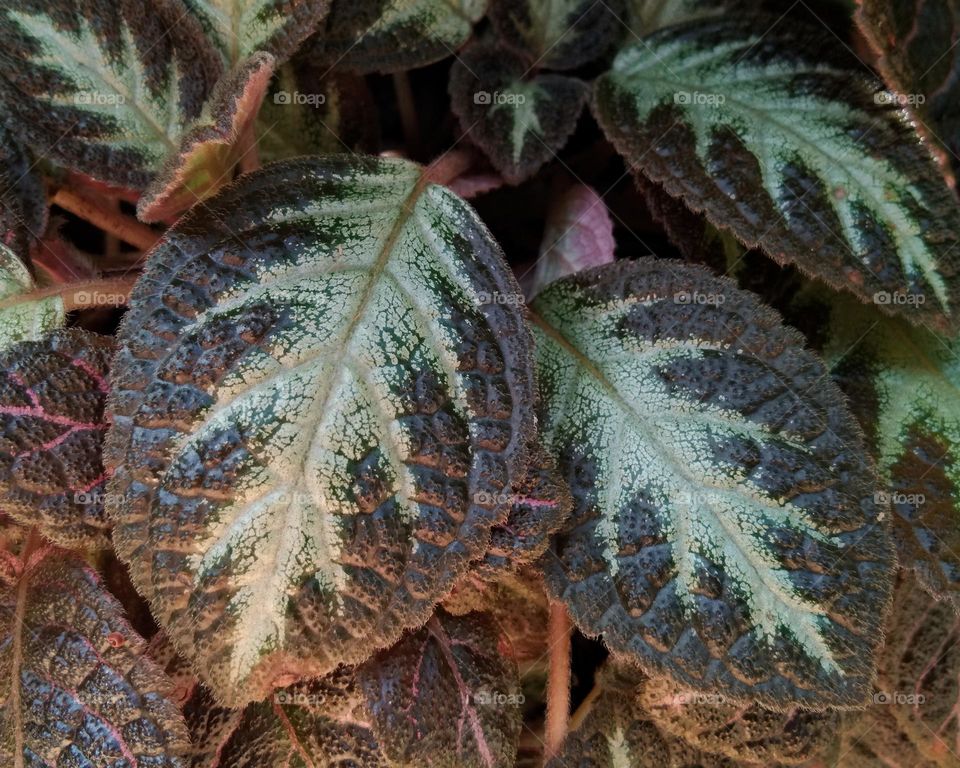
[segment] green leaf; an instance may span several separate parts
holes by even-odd
[[[489,17],[497,34],[508,45],[527,54],[532,65],[541,68],[562,70],[577,68],[608,53],[626,30],[624,0],[610,0],[603,2],[583,0],[492,0]]]
[[[918,121],[922,132],[930,141],[944,145],[948,151],[943,158],[944,164],[956,172],[960,167],[960,55],[955,46],[956,38],[960,31],[960,6],[953,0],[926,3],[920,0],[864,0],[859,6],[856,16],[857,25],[879,57],[877,65],[893,91],[892,100],[905,106]]]
[[[322,675],[340,663],[357,664],[396,641],[405,629],[423,624],[470,563],[487,551],[491,527],[507,518],[506,491],[520,479],[533,426],[531,338],[523,323],[519,290],[488,231],[469,206],[404,160],[335,156],[276,164],[245,177],[184,217],[152,251],[119,332],[105,461],[116,472],[111,483],[116,547],[161,624],[225,704],[236,706],[265,695],[277,680]]]
[[[169,698],[171,683],[145,653],[147,645],[123,618],[121,606],[101,585],[79,556],[60,550],[46,550],[14,563],[0,578],[0,681],[0,760],[6,766],[149,766],[157,768],[186,768],[187,732],[181,715]]]
[[[36,164],[32,162],[12,132],[0,123],[0,243],[7,246],[21,259],[28,259],[30,245],[42,237],[46,229],[48,212],[46,197],[41,178],[34,168]]]
[[[260,52],[253,55],[217,84],[200,117],[189,126],[180,140],[179,150],[168,157],[159,173],[138,201],[137,214],[142,221],[155,222],[174,217],[210,196],[232,180],[234,166],[251,147],[244,147],[242,139],[253,136],[254,124],[274,71],[275,61],[269,53]]]
[[[239,65],[257,52],[265,52],[273,56],[278,65],[286,61],[319,26],[329,10],[331,0],[286,0],[279,2],[263,0],[184,0],[187,7],[199,20],[206,33],[221,56],[224,70],[228,71]]]
[[[667,678],[652,678],[638,687],[637,692],[641,706],[661,732],[685,741],[704,752],[763,766],[801,764],[826,752],[836,740],[841,721],[841,714],[834,710],[822,712],[794,709],[784,713],[773,712],[755,704],[746,707],[727,701],[722,697],[680,689]]]
[[[888,497],[893,510],[894,534],[901,565],[914,569],[922,582],[935,594],[951,601],[960,612],[960,356],[958,343],[888,318],[848,301],[836,303],[830,312],[829,340],[823,353],[867,432],[881,475],[883,494]]]
[[[58,295],[37,298],[33,293],[35,286],[27,267],[9,248],[0,243],[0,351],[19,341],[40,339],[47,332],[62,325],[65,321],[65,311],[62,299]]]
[[[38,526],[45,537],[70,548],[110,547],[109,530],[103,505],[106,480],[101,459],[101,446],[107,426],[102,415],[108,389],[106,377],[113,346],[111,338],[75,329],[56,330],[39,341],[23,341],[0,353],[0,485],[0,504],[4,512],[23,525]]]
[[[485,152],[494,166],[509,183],[517,184],[534,175],[542,165],[555,157],[573,132],[587,95],[587,86],[579,79],[553,74],[525,77],[529,70],[522,58],[506,49],[487,45],[475,45],[458,57],[451,71],[449,87],[452,109],[459,118],[462,130]]]
[[[441,610],[422,628],[358,669],[358,679],[367,699],[384,755],[396,768],[415,768],[426,765],[459,766],[463,768],[513,767],[522,723],[522,703],[516,664],[500,655],[498,630],[488,616],[476,613],[453,617]]]
[[[794,24],[773,25],[769,18],[730,18],[672,26],[620,51],[611,70],[596,82],[594,111],[609,138],[632,165],[715,224],[729,230],[750,247],[759,246],[779,263],[792,263],[834,287],[851,290],[863,300],[876,302],[883,310],[942,327],[957,326],[960,211],[926,147],[922,145],[905,112],[882,102],[882,87],[858,65],[823,49],[823,29]]]
[[[1,0],[0,15],[5,31],[4,45],[0,49],[0,95],[13,117],[13,126],[28,145],[62,165],[108,183],[138,189],[145,187],[168,153],[176,150],[182,130],[197,116],[221,69],[200,27],[177,0],[156,0],[148,5],[134,0],[93,5],[75,0]]]
[[[682,263],[649,259],[582,272],[552,284],[533,303],[544,440],[571,486],[575,506],[565,530],[555,538],[554,554],[542,560],[552,594],[568,603],[574,621],[589,636],[601,635],[613,654],[670,676],[687,687],[779,708],[859,705],[868,696],[893,564],[889,535],[875,499],[876,476],[857,426],[819,358],[804,349],[800,335],[782,325],[778,315],[729,282]]]
[[[362,74],[376,72],[389,73],[425,66],[453,55],[471,36],[473,27],[485,14],[488,0],[338,0],[334,0],[324,28],[315,36],[310,54],[318,64]]]

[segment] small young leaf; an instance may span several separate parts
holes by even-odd
[[[486,154],[494,166],[510,184],[518,184],[533,175],[561,149],[574,130],[587,95],[587,86],[576,78],[550,74],[525,77],[529,69],[522,58],[506,49],[480,44],[472,47],[459,57],[451,69],[449,89],[452,109],[459,119],[462,128]]]
[[[0,351],[19,341],[40,339],[47,332],[64,324],[65,311],[62,299],[58,296],[50,296],[38,299],[32,298],[30,294],[35,288],[32,277],[24,264],[13,251],[0,243]]]
[[[915,570],[919,579],[935,594],[949,600],[960,612],[960,368],[958,344],[938,337],[926,330],[913,328],[903,322],[881,317],[870,309],[848,302],[837,302],[831,311],[830,336],[823,356],[846,392],[869,437],[881,476],[881,494],[888,497],[893,510],[894,534],[901,565]]]
[[[760,765],[798,765],[823,753],[835,741],[840,724],[840,713],[836,711],[814,712],[795,708],[785,713],[773,712],[755,704],[746,707],[726,701],[720,696],[703,695],[693,691],[678,689],[669,678],[652,678],[637,688],[640,703],[646,713],[662,732],[683,740],[705,752]]]
[[[593,189],[583,184],[574,184],[555,199],[549,211],[541,243],[539,257],[529,295],[534,296],[549,283],[579,271],[612,263],[615,259],[615,243],[612,220],[605,204]]]
[[[821,29],[769,24],[759,17],[700,21],[668,28],[620,51],[612,69],[596,82],[594,111],[609,138],[628,160],[654,181],[751,247],[759,246],[780,263],[792,263],[836,288],[848,289],[886,311],[944,327],[958,325],[960,289],[960,210],[926,147],[920,141],[904,112],[880,101],[885,93],[874,79],[824,49]]]
[[[513,766],[522,719],[518,672],[515,664],[500,655],[497,628],[483,613],[452,616],[441,610],[424,626],[358,669],[359,681],[373,714],[376,732],[385,756],[398,768],[414,768],[425,765],[460,766],[464,768],[492,768]]]
[[[359,74],[396,72],[424,66],[452,55],[471,37],[473,25],[485,15],[487,0],[335,0],[324,27],[315,37],[310,54],[318,63]]]
[[[45,232],[48,212],[45,193],[39,175],[34,171],[32,163],[11,130],[0,122],[0,243],[10,249],[21,259],[27,259],[30,244],[42,237]]]
[[[232,180],[232,169],[241,158],[244,148],[240,139],[251,132],[274,71],[274,58],[269,54],[261,52],[253,55],[218,83],[200,118],[191,124],[180,140],[179,150],[168,157],[163,167],[137,203],[137,217],[146,222],[154,222],[173,217],[210,196]]]
[[[590,0],[492,0],[489,17],[498,35],[510,46],[527,53],[531,63],[539,68],[562,70],[576,68],[610,52],[625,29],[625,0],[607,0],[601,3]]]
[[[199,115],[203,103],[220,73],[219,62],[199,26],[178,0],[91,2],[83,0],[1,0],[0,15],[5,31],[4,45],[0,49],[0,95],[13,116],[12,126],[29,145],[63,165],[108,183],[139,189],[145,187],[168,153],[176,150],[182,130]]]
[[[183,718],[169,698],[171,683],[146,653],[147,645],[123,618],[119,604],[101,585],[79,556],[56,549],[40,559],[31,558],[13,581],[0,580],[0,670],[3,692],[0,707],[0,762],[7,766],[150,766],[154,768],[184,768],[188,740]]]
[[[897,588],[880,667],[878,690],[874,695],[874,708],[883,707],[891,709],[900,731],[923,756],[944,765],[960,766],[957,746],[960,735],[960,619],[948,603],[938,602],[927,594],[908,573],[903,575]]]
[[[954,171],[960,168],[960,56],[955,44],[960,30],[960,6],[953,0],[929,3],[918,0],[864,0],[860,4],[855,18],[861,31],[880,56],[878,64],[884,78],[896,93],[891,94],[891,102],[905,105],[921,122],[921,129],[929,139],[947,146]]]
[[[106,480],[101,459],[101,446],[107,425],[102,415],[108,389],[106,378],[113,339],[76,329],[57,330],[39,341],[23,341],[0,353],[0,485],[0,508],[23,525],[39,527],[44,536],[66,547],[109,547],[109,529],[102,501]]]
[[[230,71],[259,51],[270,54],[278,65],[286,61],[315,30],[329,11],[330,0],[286,0],[282,3],[260,0],[185,0],[185,4],[196,17],[221,56],[224,70]]]
[[[106,464],[117,469],[111,483],[116,546],[159,621],[223,702],[235,706],[266,695],[276,680],[323,675],[341,663],[356,664],[397,640],[405,629],[421,625],[469,565],[487,550],[492,525],[505,521],[509,507],[504,495],[519,481],[533,427],[531,338],[524,325],[518,288],[490,235],[471,208],[408,161],[336,156],[276,164],[246,176],[179,222],[152,252],[118,335],[110,410],[113,424],[105,448]]]
[[[883,612],[890,595],[891,543],[875,499],[876,476],[857,426],[819,359],[804,349],[802,339],[752,296],[690,264],[649,259],[582,272],[552,284],[533,303],[545,438],[574,494],[574,510],[565,530],[555,538],[554,556],[542,559],[551,591],[568,604],[573,619],[587,635],[601,635],[613,653],[669,675],[689,687],[777,708],[860,705],[872,681]]]
[[[631,28],[636,34],[646,35],[665,27],[711,16],[721,15],[736,4],[731,0],[628,0],[628,13]],[[748,0],[756,5],[757,0]]]

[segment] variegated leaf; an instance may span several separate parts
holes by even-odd
[[[255,128],[259,158],[265,163],[299,156],[338,153],[346,151],[371,152],[379,148],[380,128],[376,105],[363,77],[337,72],[326,72],[327,68],[313,66],[306,62],[298,61],[280,67],[258,114]]]
[[[539,255],[529,295],[533,296],[549,283],[579,271],[612,263],[615,259],[615,242],[612,222],[608,209],[600,196],[591,187],[578,183],[571,186],[556,197],[549,210],[541,242]]]
[[[882,102],[887,92],[857,64],[823,45],[822,30],[795,24],[774,25],[768,17],[737,17],[675,25],[621,50],[611,70],[596,82],[594,110],[608,137],[635,167],[720,227],[730,229],[744,244],[760,247],[780,263],[793,263],[837,288],[847,289],[891,312],[945,327],[957,325],[960,276],[960,209],[904,111]]]
[[[0,95],[13,116],[13,126],[29,146],[60,164],[114,185],[144,188],[169,152],[176,151],[181,132],[199,112],[220,72],[219,62],[197,23],[178,0],[116,0],[3,0],[0,4],[5,39],[0,49]]]
[[[517,184],[535,174],[543,164],[553,159],[573,132],[587,95],[587,86],[578,79],[561,75],[545,74],[526,77],[529,68],[519,56],[504,48],[481,44],[472,47],[458,58],[451,70],[449,87],[452,109],[459,118],[462,130],[483,150],[499,173],[510,183]]]
[[[372,0],[361,2],[354,0],[334,0],[324,28],[313,39],[311,55],[318,63],[362,74],[374,72],[395,72],[424,66],[451,56],[470,38],[474,24],[485,15],[488,0]]]
[[[225,72],[233,69],[258,52],[267,52],[279,65],[287,60],[321,23],[329,10],[331,0],[286,0],[282,2],[262,0],[184,0],[189,9],[199,20],[206,33],[220,54]]]
[[[341,662],[355,664],[396,641],[405,628],[420,626],[472,560],[487,551],[491,527],[507,517],[506,490],[518,482],[532,428],[530,337],[523,323],[517,287],[496,245],[471,208],[408,161],[338,156],[276,164],[246,177],[186,216],[152,252],[121,328],[110,403],[113,424],[105,449],[106,464],[117,468],[111,484],[116,547],[168,633],[224,702],[234,706],[265,695],[276,681],[325,674]]]
[[[686,686],[776,708],[860,705],[868,696],[893,564],[889,535],[875,499],[876,476],[857,426],[819,358],[804,349],[801,337],[749,294],[699,268],[674,262],[649,259],[582,272],[550,285],[533,303],[544,438],[574,494],[574,510],[564,531],[555,538],[554,557],[543,558],[548,584],[586,635],[600,635],[615,655],[668,674]]]
[[[14,252],[0,243],[0,351],[19,341],[39,339],[47,332],[64,324],[65,310],[62,299],[56,295],[40,297],[33,295],[35,288],[34,282],[27,268]]]
[[[168,157],[160,171],[138,202],[137,217],[146,222],[155,222],[174,217],[213,194],[232,180],[234,166],[250,148],[241,141],[244,137],[253,138],[254,124],[274,71],[274,60],[271,54],[260,52],[253,55],[217,84],[200,117],[189,126],[180,140],[179,149]]]
[[[109,547],[109,530],[103,505],[106,480],[101,459],[101,446],[107,425],[102,415],[108,389],[106,378],[113,339],[76,329],[56,330],[39,341],[23,341],[0,353],[0,508],[23,525],[39,527],[43,535],[65,547]]]
[[[374,717],[375,729],[385,756],[398,768],[418,768],[425,765],[454,766],[465,768],[513,767],[522,720],[522,702],[516,664],[500,655],[497,629],[487,615],[475,613],[454,617],[441,610],[422,628],[358,669],[358,678]]]
[[[932,142],[944,145],[951,156],[943,158],[956,171],[960,165],[960,57],[955,44],[960,28],[960,4],[954,0],[862,0],[855,18],[861,31],[880,56],[878,66],[893,90],[892,101],[903,105],[918,119],[922,131]]]
[[[847,300],[832,307],[829,338],[823,355],[847,394],[870,439],[882,478],[881,495],[888,498],[893,510],[894,536],[902,566],[914,569],[922,582],[934,593],[950,601],[960,612],[960,345],[899,321],[889,319]]]
[[[0,243],[13,251],[18,258],[27,259],[30,245],[42,237],[46,228],[48,211],[44,189],[38,172],[34,170],[35,164],[31,161],[11,130],[0,122]]]
[[[127,623],[116,600],[107,593],[79,556],[61,550],[25,554],[15,573],[5,573],[0,582],[0,761],[11,768],[147,766],[154,768],[186,768],[187,733],[182,717],[169,698],[171,683],[146,653],[146,643]]]
[[[881,660],[878,689],[873,698],[873,709],[889,709],[906,741],[925,758],[942,766],[960,767],[960,619],[948,603],[938,602],[924,591],[910,574],[904,574],[897,587]]]
[[[645,712],[662,732],[682,740],[705,752],[760,765],[800,765],[826,752],[839,736],[841,716],[836,710],[823,712],[795,709],[782,713],[770,711],[756,704],[745,706],[725,701],[723,697],[680,689],[668,678],[657,677],[647,681],[637,689],[640,704]]]
[[[625,31],[625,0],[606,0],[600,3],[589,0],[491,0],[489,17],[497,33],[504,42],[528,55],[530,63],[540,68],[564,70],[576,68],[610,52]]]

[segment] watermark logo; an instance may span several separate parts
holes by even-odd
[[[112,307],[124,305],[128,302],[128,295],[121,293],[112,293],[92,291],[78,291],[74,293],[73,299],[75,304],[78,308],[107,307]]]
[[[290,92],[282,90],[275,93],[273,99],[275,104],[280,105],[302,105],[311,106],[317,108],[326,103],[326,95],[322,93],[308,93],[297,91]]]
[[[524,300],[521,294],[517,293],[487,292],[482,291],[477,293],[477,303],[480,305],[496,304],[501,305],[518,306],[523,304]]]
[[[874,494],[874,499],[875,503],[885,505],[889,504],[898,505],[919,506],[925,504],[925,495],[921,493],[912,493],[908,494],[896,492],[891,492],[879,491]]]
[[[702,293],[698,291],[689,292],[687,291],[682,291],[674,294],[674,301],[676,304],[695,305],[704,305],[719,306],[725,303],[726,298],[724,294],[720,293]]]
[[[873,700],[874,704],[882,705],[915,706],[923,705],[926,699],[925,695],[914,693],[905,693],[897,691],[892,692],[882,691],[878,691],[873,696]]]
[[[503,92],[498,91],[490,92],[480,90],[474,93],[473,99],[475,104],[480,105],[523,105],[526,101],[526,95],[521,93]]]
[[[74,96],[74,103],[79,106],[101,106],[114,107],[124,105],[127,100],[125,95],[116,93],[104,93],[97,91],[79,91]]]
[[[493,691],[479,690],[473,697],[474,702],[480,706],[503,707],[517,707],[522,706],[525,702],[525,697],[522,693],[508,694],[497,691]]]
[[[726,100],[725,95],[717,93],[707,93],[696,91],[691,92],[683,91],[676,91],[673,96],[675,104],[682,105],[711,106],[719,106],[724,104]]]
[[[902,107],[920,105],[924,104],[927,101],[925,95],[921,93],[909,93],[903,94],[886,91],[879,91],[874,96],[874,100],[877,105],[893,105]]]
[[[902,292],[896,292],[880,291],[873,294],[872,298],[874,303],[879,305],[902,306],[919,306],[924,304],[926,299],[924,294],[918,294]]]

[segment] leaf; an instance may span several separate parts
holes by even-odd
[[[298,61],[296,66],[290,63],[278,70],[269,93],[264,101],[256,121],[257,147],[261,160],[266,162],[306,155],[337,153],[345,151],[374,151],[379,145],[379,119],[375,103],[364,78],[352,75],[332,72]]]
[[[864,713],[845,713],[845,719],[854,720],[845,726],[841,734],[841,743],[838,750],[838,758],[825,763],[830,768],[875,768],[879,766],[908,766],[912,768],[938,768],[938,762],[925,759],[900,729],[889,707],[876,706],[868,708]],[[823,763],[810,766],[810,768],[822,768]]]
[[[739,6],[746,4],[728,0],[628,0],[628,9],[631,28],[639,35],[645,35],[668,26],[717,15],[729,10],[742,10]],[[757,0],[753,0],[755,8]]]
[[[280,3],[263,0],[185,0],[185,4],[194,15],[221,56],[224,70],[229,71],[259,52],[270,54],[278,65],[286,61],[319,26],[329,10],[331,0],[286,0]]]
[[[623,0],[610,0],[606,2],[593,2],[589,0],[562,0],[558,2],[542,0],[491,0],[489,18],[496,32],[507,45],[527,53],[534,66],[550,69],[574,69],[609,53],[624,31],[625,4]]]
[[[903,104],[918,120],[920,129],[930,141],[945,145],[951,157],[944,157],[945,163],[956,171],[960,166],[957,156],[960,152],[960,86],[958,80],[960,61],[954,43],[960,30],[960,6],[952,0],[940,0],[932,3],[897,0],[864,0],[859,6],[855,18],[860,31],[879,55],[877,65],[893,91],[891,103]]]
[[[35,288],[33,280],[25,265],[9,248],[0,243],[0,351],[19,341],[40,339],[46,332],[62,325],[65,321],[65,311],[62,299],[56,295],[39,298],[32,293]]]
[[[586,635],[601,635],[613,654],[669,676],[686,687],[780,709],[861,705],[869,692],[893,562],[888,532],[875,499],[876,477],[857,426],[819,359],[804,349],[800,335],[781,325],[780,317],[727,280],[713,278],[702,269],[676,262],[647,259],[586,271],[552,284],[533,302],[538,376],[543,404],[542,433],[572,491],[575,505],[569,522],[543,562],[549,588]]]
[[[543,164],[553,159],[573,132],[587,95],[587,87],[581,80],[560,75],[545,74],[527,78],[529,70],[522,58],[506,49],[487,45],[475,45],[458,57],[451,70],[449,88],[452,109],[459,119],[462,129],[484,152],[498,171],[509,183],[517,184],[534,175]]]
[[[27,259],[31,244],[43,236],[47,222],[47,202],[41,179],[34,169],[34,165],[10,130],[0,122],[0,242],[13,251],[16,256]]]
[[[0,716],[0,762],[14,768],[49,766],[149,766],[157,768],[183,768],[188,741],[183,719],[169,698],[170,682],[146,654],[147,645],[124,620],[118,602],[104,590],[79,556],[54,549],[46,555],[29,557],[21,571],[0,586],[0,668],[5,690]]]
[[[107,426],[102,414],[108,390],[106,377],[113,346],[111,338],[75,329],[56,330],[40,341],[23,341],[0,353],[0,489],[0,505],[6,513],[25,526],[38,526],[45,537],[70,548],[110,547],[109,528],[103,505],[106,480],[101,459],[101,445]]]
[[[358,679],[370,707],[383,752],[395,766],[454,765],[463,768],[513,766],[522,719],[517,667],[498,654],[498,635],[492,622],[483,613],[452,616],[440,610],[422,629],[405,637],[399,644],[358,669]]]
[[[638,694],[641,706],[661,732],[686,741],[692,746],[705,752],[760,765],[797,765],[821,755],[832,745],[839,730],[842,715],[838,711],[814,712],[796,708],[786,713],[773,712],[756,705],[744,706],[724,701],[723,697],[707,695],[679,689],[667,678],[652,678],[639,687]]]
[[[601,197],[589,186],[578,183],[569,187],[553,201],[549,209],[530,295],[534,295],[550,282],[582,270],[611,263],[615,260],[615,243],[612,221],[608,210]]]
[[[735,17],[673,26],[620,51],[611,70],[596,82],[594,111],[609,139],[634,166],[719,227],[728,229],[750,247],[759,246],[779,263],[792,263],[836,288],[842,288],[914,322],[956,327],[958,288],[960,209],[903,111],[878,102],[884,93],[877,81],[824,50],[822,30],[794,24],[769,27],[764,18]]]
[[[893,511],[894,535],[901,565],[914,569],[922,582],[935,594],[947,599],[960,611],[960,415],[960,350],[956,343],[898,321],[890,320],[851,302],[839,302],[832,308],[828,342],[823,354],[868,433],[882,479],[882,496],[887,496]]]
[[[396,72],[425,66],[453,55],[471,37],[473,25],[485,15],[488,0],[363,0],[334,0],[324,28],[313,39],[310,55],[316,63],[359,74]]]
[[[519,478],[533,426],[531,340],[523,324],[518,289],[490,235],[469,207],[407,160],[335,157],[281,163],[247,176],[189,214],[153,250],[121,326],[109,410],[113,425],[105,446],[106,465],[117,470],[111,483],[116,547],[160,622],[223,703],[234,707],[267,694],[276,680],[323,675],[341,663],[356,664],[399,639],[404,629],[421,625],[474,558],[487,550],[490,528],[508,515],[502,495]]]
[[[155,222],[174,217],[210,196],[232,180],[233,168],[242,157],[245,149],[241,140],[244,136],[252,136],[253,126],[273,74],[275,61],[270,54],[261,52],[253,55],[218,83],[201,116],[189,126],[180,141],[179,150],[168,157],[159,173],[140,199],[137,206],[138,218],[145,222]]]
[[[0,53],[0,95],[14,118],[13,125],[26,143],[60,164],[114,185],[143,189],[169,153],[176,150],[182,131],[200,112],[203,103],[220,73],[219,65],[198,24],[192,20],[178,0],[156,0],[148,5],[134,0],[95,4],[78,0],[3,0],[0,4],[5,36]]]
[[[509,494],[510,510],[507,520],[501,525],[494,526],[491,532],[491,542],[484,557],[475,568],[475,575],[488,580],[497,580],[507,573],[534,562],[548,549],[550,536],[559,530],[569,515],[572,503],[569,489],[558,475],[555,461],[540,445],[533,445],[531,458],[514,493]]]
[[[883,654],[877,692],[874,696],[874,708],[889,708],[904,735],[924,758],[946,766],[960,765],[957,747],[960,730],[960,619],[948,603],[938,602],[925,593],[911,576],[907,575],[898,584]]]

